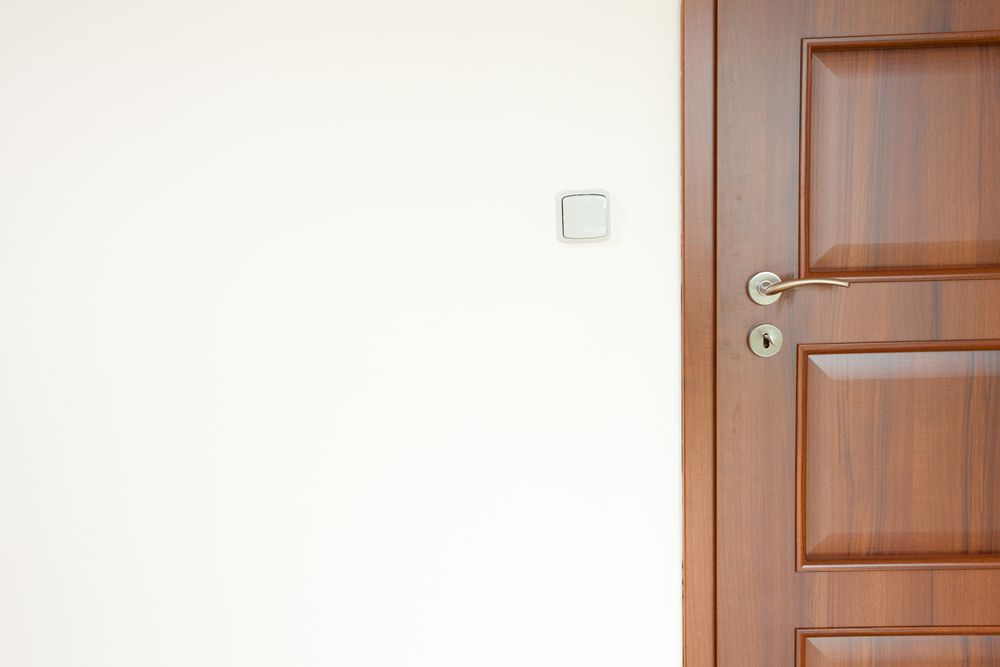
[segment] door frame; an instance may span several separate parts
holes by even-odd
[[[716,0],[682,0],[682,396],[683,554],[683,646],[685,667],[716,665],[716,476],[715,472],[716,432],[716,171],[715,148],[716,122]]]

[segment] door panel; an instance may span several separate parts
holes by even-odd
[[[913,634],[899,634],[900,630],[865,630],[830,632],[805,630],[799,633],[799,667],[872,667],[890,665],[901,667],[994,667],[1000,663],[1000,635],[997,628],[916,628],[909,631]]]
[[[799,568],[916,567],[1000,567],[1000,446],[1000,340],[987,343],[954,343],[914,345],[876,344],[799,347],[798,443],[799,527]]]
[[[1000,112],[1000,34],[975,34],[957,39],[950,32],[910,39],[807,40],[804,47],[805,132],[803,170],[805,199],[803,211],[804,264],[807,272],[852,275],[922,271],[945,275],[965,269],[1000,270]]]
[[[1000,0],[718,0],[716,192],[717,270],[716,518],[717,660],[720,665],[795,665],[801,647],[811,646],[808,665],[1000,664],[995,633],[955,632],[955,628],[1000,628],[1000,434],[1000,106]],[[783,277],[844,276],[854,281],[848,289],[804,287],[786,293],[775,304],[760,306],[746,297],[747,280],[761,270]],[[747,349],[746,333],[766,321],[784,333],[784,348],[772,358],[758,358]],[[886,628],[885,635],[859,634],[851,628]]]

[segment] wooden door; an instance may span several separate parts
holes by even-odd
[[[714,661],[720,665],[799,665],[803,667],[900,665],[969,666],[1000,665],[1000,0],[717,0],[716,10],[715,135],[715,252]],[[785,292],[778,302],[762,306],[747,297],[747,280],[761,270],[792,278],[844,278],[851,287],[806,286]],[[748,349],[747,333],[762,322],[783,332],[783,349],[771,358],[759,358]]]

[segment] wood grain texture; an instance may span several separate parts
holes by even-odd
[[[921,627],[1000,626],[1000,569],[798,571],[796,565],[796,347],[806,345],[1000,339],[1000,280],[987,276],[977,280],[912,280],[905,276],[878,276],[845,289],[803,288],[788,293],[772,306],[759,306],[746,297],[746,281],[758,271],[772,271],[785,278],[799,275],[800,116],[803,39],[912,39],[898,36],[1000,30],[1000,2],[935,0],[718,0],[716,167],[717,288],[716,519],[717,665],[784,667],[796,664],[796,628]],[[761,321],[773,324],[784,332],[784,350],[770,359],[758,359],[747,350],[746,333]],[[923,193],[891,192],[892,198],[919,197]]]
[[[715,664],[715,346],[715,225],[714,202],[715,170],[714,150],[715,66],[715,0],[685,0],[683,7],[683,196],[682,265],[683,420],[684,536],[683,571],[684,663],[689,667],[707,667]]]
[[[932,628],[884,628],[825,630],[803,630],[798,632],[798,667],[882,667],[891,665],[937,667],[997,667],[1000,663],[1000,627]]]
[[[800,569],[1000,567],[1000,413],[1000,341],[798,346],[798,565]]]
[[[1000,32],[946,33],[899,39],[805,40],[803,51],[803,144],[801,183],[802,262],[805,275],[836,274],[844,276],[910,276],[963,277],[973,274],[1000,275],[1000,113]]]

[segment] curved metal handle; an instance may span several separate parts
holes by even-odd
[[[748,283],[747,288],[750,298],[758,304],[767,305],[776,302],[784,291],[807,285],[825,285],[843,287],[850,287],[850,282],[837,279],[798,279],[783,282],[776,274],[769,272],[762,272],[753,276]]]
[[[760,286],[760,292],[766,296],[775,295],[794,288],[807,285],[827,285],[843,287],[849,287],[850,283],[846,281],[834,279],[799,279],[795,280]]]

